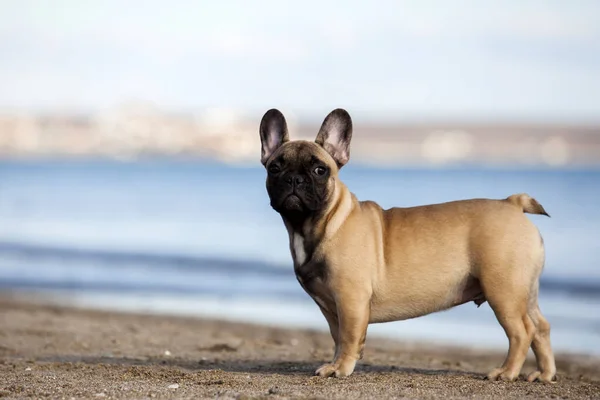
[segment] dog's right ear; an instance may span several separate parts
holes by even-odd
[[[275,109],[271,109],[266,112],[261,121],[260,127],[261,149],[261,163],[265,165],[270,156],[283,144],[289,140],[287,126],[285,118],[279,110]]]

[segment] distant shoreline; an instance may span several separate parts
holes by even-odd
[[[61,115],[0,114],[0,158],[27,157],[39,158],[82,157],[103,157],[121,160],[132,160],[148,157],[183,157],[206,158],[230,164],[258,163],[260,148],[257,120],[233,113],[215,116],[171,114],[154,108],[125,108],[87,116]],[[547,166],[551,167],[600,166],[600,125],[596,124],[493,122],[377,122],[356,120],[351,148],[353,163],[381,165],[389,167],[407,165],[443,167],[458,165],[508,165],[516,167]],[[313,122],[289,120],[290,139],[314,140],[319,125]]]
[[[28,164],[45,163],[58,165],[62,163],[85,164],[92,163],[112,163],[125,165],[146,164],[175,164],[183,165],[187,164],[194,165],[221,166],[229,168],[250,169],[264,169],[259,160],[229,161],[216,158],[187,155],[141,154],[134,157],[117,157],[106,155],[0,155],[0,164]],[[587,164],[571,164],[560,166],[555,166],[544,164],[480,163],[429,164],[425,163],[397,163],[393,164],[373,162],[366,160],[352,160],[352,164],[345,166],[344,171],[355,169],[384,170],[462,171],[472,171],[476,170],[489,171],[537,171],[541,172],[566,171],[600,171],[600,162]]]

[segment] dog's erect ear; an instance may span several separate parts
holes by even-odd
[[[350,144],[352,133],[352,121],[348,112],[342,109],[335,109],[326,117],[321,127],[316,139],[316,143],[323,147],[333,158],[336,162],[339,169],[349,161],[350,153]]]
[[[271,109],[266,112],[261,121],[260,128],[261,150],[261,161],[263,165],[265,165],[270,156],[283,144],[289,140],[287,126],[285,118],[279,110],[275,109]]]

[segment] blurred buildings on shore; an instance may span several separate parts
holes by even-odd
[[[262,115],[249,117],[231,110],[221,109],[209,109],[194,115],[167,113],[146,104],[138,103],[121,106],[111,111],[82,116],[66,114],[40,115],[20,113],[0,113],[0,158],[63,158],[67,157],[90,158],[106,157],[126,160],[154,156],[193,157],[212,159],[228,163],[255,164],[259,163],[260,149],[258,128]],[[380,123],[355,121],[352,154],[354,163],[388,166],[416,166],[470,164],[520,166],[600,166],[600,125],[592,126],[499,123],[495,124],[473,123]],[[317,123],[288,118],[291,139],[314,139],[319,127]]]

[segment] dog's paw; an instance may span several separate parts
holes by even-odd
[[[335,363],[328,363],[323,365],[316,370],[315,375],[323,377],[335,377],[339,378],[346,377],[352,374],[354,367],[346,367],[345,369],[343,364],[340,365]]]
[[[539,381],[540,382],[554,384],[552,383],[556,383],[554,374],[550,373],[545,373],[541,371],[535,371],[528,375],[527,380],[529,382]]]
[[[335,364],[328,363],[321,366],[315,371],[315,375],[323,377],[330,377],[334,375],[336,370],[336,368]]]
[[[493,381],[498,380],[502,381],[511,382],[517,379],[518,375],[518,372],[511,371],[506,368],[497,368],[493,370],[487,375],[487,379]]]

